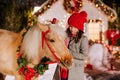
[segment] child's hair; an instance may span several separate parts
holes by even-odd
[[[79,41],[82,36],[84,32],[80,30],[79,30],[75,38],[75,43],[79,42]],[[68,27],[66,31],[66,32],[69,38],[72,34],[69,27]]]

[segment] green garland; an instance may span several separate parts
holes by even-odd
[[[18,53],[18,57],[17,61],[18,65],[19,65],[18,70],[20,73],[21,74],[25,74],[27,67],[28,64],[32,62],[31,61],[27,61],[26,56],[21,54],[22,53]],[[43,75],[46,70],[48,70],[48,64],[44,64],[49,61],[51,61],[47,58],[45,57],[40,61],[42,62],[37,65],[33,67],[35,68],[32,68],[35,70],[35,74],[38,74]],[[24,69],[24,70],[21,69],[25,68]]]

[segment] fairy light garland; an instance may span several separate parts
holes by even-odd
[[[104,12],[104,13],[108,18],[110,22],[111,20],[111,22],[115,20],[117,17],[117,13],[112,9],[106,5],[100,0],[87,0],[90,1],[92,3],[94,3],[95,7],[99,9]],[[64,8],[66,11],[67,12],[71,14],[72,13],[80,11],[83,5],[83,1],[81,0],[64,0],[63,3]],[[59,0],[50,0],[46,2],[47,3],[43,5],[42,8],[41,8],[36,12],[34,14],[35,17],[37,17],[42,14],[49,9],[52,5],[58,1]]]
[[[119,60],[120,60],[120,52],[118,50],[117,52],[113,54],[114,59]]]
[[[34,16],[37,17],[42,14],[50,8],[53,4],[54,3],[58,1],[59,0],[50,0],[44,5],[43,6],[43,7],[38,10],[38,11],[34,13]]]
[[[64,8],[67,12],[71,14],[72,13],[80,11],[83,5],[83,4],[82,0],[64,0],[63,3]],[[41,7],[43,8],[40,8],[36,13],[35,11],[34,16],[38,17],[38,16],[42,14],[50,8],[54,3],[58,1],[59,0],[49,0],[46,4]],[[72,1],[74,4],[73,6],[71,3]]]
[[[92,3],[94,3],[95,7],[99,9],[98,10],[100,9],[103,13],[104,11],[104,13],[107,17],[110,22],[113,22],[117,17],[117,13],[111,8],[106,5],[100,0],[87,0],[90,1]]]
[[[72,13],[80,11],[83,5],[83,4],[82,0],[64,0],[63,4],[64,8],[67,12],[71,14]],[[73,6],[71,3],[72,1],[74,4]]]
[[[88,23],[92,23],[90,22],[95,23],[102,23],[102,20],[100,19],[90,19],[86,22]]]

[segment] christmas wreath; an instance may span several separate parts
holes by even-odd
[[[42,75],[43,75],[46,70],[48,70],[48,64],[44,64],[48,61],[50,60],[46,58],[46,57],[42,59],[41,63],[35,66],[33,67],[35,68],[30,68],[30,67],[26,65],[29,63],[30,63],[30,61],[28,62],[26,58],[26,56],[21,53],[18,53],[18,57],[17,62],[19,66],[18,68],[18,72],[19,74],[24,76],[26,80],[30,80],[35,76],[36,78],[39,74]]]
[[[63,5],[65,10],[69,13],[72,13],[80,11],[81,7],[82,9],[83,3],[82,5],[82,0],[64,0],[64,1]],[[72,4],[73,2],[73,6]]]

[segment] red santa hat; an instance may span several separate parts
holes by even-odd
[[[87,13],[84,11],[82,11],[79,13],[76,12],[71,15],[68,20],[68,24],[82,31],[84,31],[84,23],[88,20],[86,19],[87,17]]]

